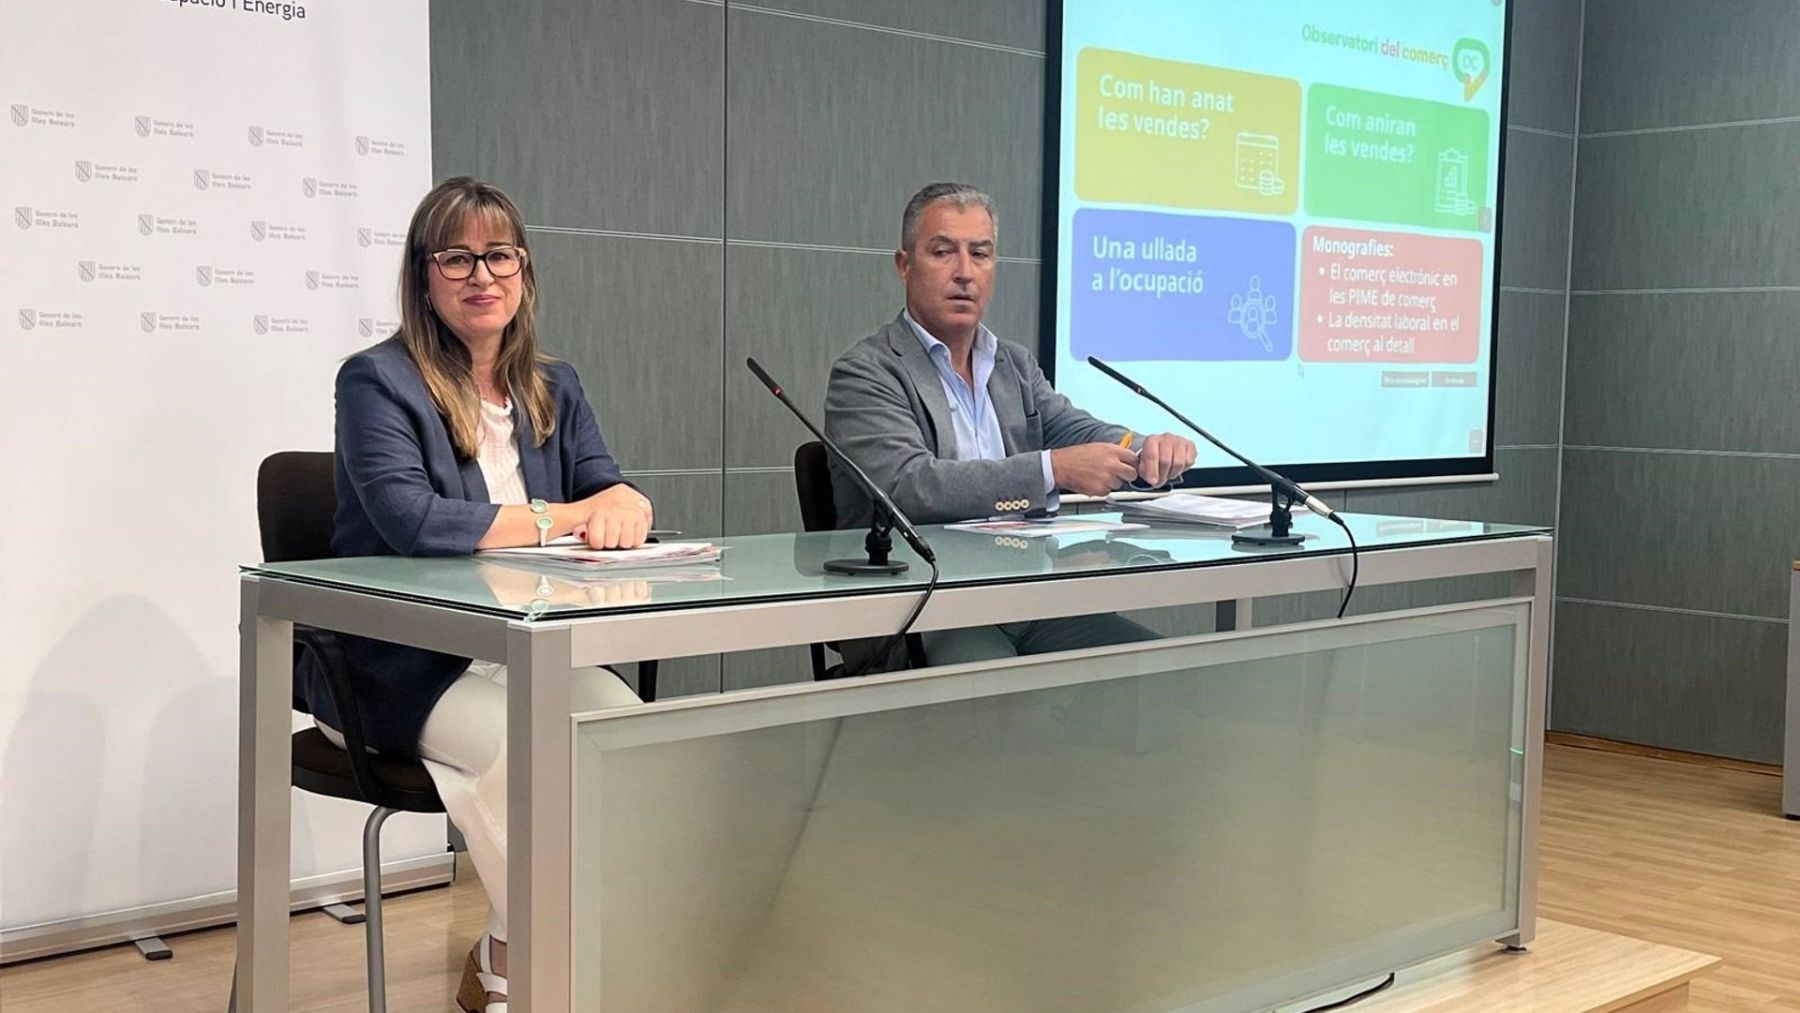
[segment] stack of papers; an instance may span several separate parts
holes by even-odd
[[[719,560],[722,549],[708,542],[669,542],[650,544],[637,549],[619,550],[594,549],[584,544],[560,539],[555,543],[543,547],[533,546],[483,550],[477,555],[531,558],[538,560],[580,563],[592,567],[617,568],[639,568],[712,563]]]
[[[1037,519],[996,519],[946,524],[947,530],[1003,535],[1021,538],[1037,538],[1075,534],[1097,534],[1141,530],[1147,526],[1141,523],[1126,523],[1073,516]]]
[[[722,581],[726,579],[716,558],[710,562],[654,564],[650,572],[637,572],[638,567],[597,566],[578,560],[564,560],[540,556],[527,557],[487,554],[482,554],[485,562],[542,578],[551,578],[572,585],[586,587],[608,587],[617,585],[646,583],[655,584]]]
[[[1172,493],[1155,499],[1137,500],[1115,500],[1109,497],[1108,504],[1119,509],[1124,520],[1145,522],[1154,525],[1184,524],[1241,530],[1267,523],[1271,508],[1267,502],[1245,501],[1186,493]]]

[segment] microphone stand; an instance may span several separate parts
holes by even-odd
[[[1271,514],[1267,532],[1239,532],[1233,536],[1233,543],[1259,545],[1299,545],[1305,540],[1305,535],[1293,532],[1291,508],[1297,503],[1304,505],[1308,510],[1345,528],[1344,522],[1327,506],[1290,480],[1252,461],[1217,438],[1154,394],[1091,354],[1086,361],[1092,366],[1163,409],[1183,424],[1247,467],[1270,483]]]
[[[1305,535],[1292,532],[1292,508],[1296,499],[1275,483],[1270,485],[1271,512],[1266,532],[1252,529],[1233,533],[1232,540],[1234,544],[1269,545],[1299,545],[1305,540]]]
[[[1239,532],[1233,536],[1233,543],[1259,545],[1299,545],[1306,536],[1291,532],[1291,508],[1296,502],[1343,529],[1350,546],[1352,570],[1345,594],[1339,605],[1337,618],[1343,617],[1357,585],[1360,552],[1351,528],[1336,512],[1294,482],[1252,461],[1218,439],[1157,396],[1091,354],[1086,360],[1089,364],[1163,409],[1186,426],[1269,482],[1271,486],[1271,516],[1269,534]]]
[[[920,597],[899,629],[888,637],[853,669],[844,672],[844,677],[861,676],[888,657],[896,645],[906,641],[909,661],[913,667],[923,667],[927,662],[916,640],[907,641],[906,637],[934,593],[940,578],[940,568],[932,549],[897,505],[860,467],[831,440],[786,396],[782,388],[753,357],[746,357],[746,365],[763,385],[842,463],[875,505],[870,531],[865,540],[866,560],[844,559],[826,561],[822,566],[826,571],[852,575],[895,574],[906,571],[908,563],[888,559],[892,546],[888,531],[897,529],[910,546],[930,566],[930,577]]]
[[[896,528],[917,554],[936,569],[934,553],[896,504],[860,467],[831,440],[788,398],[782,388],[753,357],[746,357],[746,365],[775,398],[795,416],[847,470],[873,502],[874,508],[869,530],[864,541],[866,559],[830,559],[822,564],[826,572],[858,576],[900,574],[908,569],[907,562],[891,559],[892,543],[890,532]]]

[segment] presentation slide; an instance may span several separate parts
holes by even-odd
[[[1506,8],[1502,0],[1322,0],[1249,4],[1212,0],[1066,0],[1061,11],[1060,86],[1051,97],[1056,181],[1053,362],[1056,387],[1093,413],[1146,432],[1172,429],[1175,421],[1085,363],[1089,354],[1110,362],[1259,463],[1294,467],[1297,476],[1353,480],[1488,471]],[[1199,468],[1236,464],[1203,443]]]

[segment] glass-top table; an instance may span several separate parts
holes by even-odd
[[[1296,516],[1305,543],[1292,547],[1238,547],[1228,535],[1179,526],[1030,538],[924,527],[942,573],[913,628],[920,632],[1102,612],[1220,603],[1220,622],[1207,631],[1136,645],[671,699],[596,716],[573,714],[570,681],[577,667],[890,635],[919,603],[931,571],[897,539],[893,557],[912,564],[899,576],[828,575],[825,560],[862,557],[864,531],[752,535],[709,539],[724,548],[717,565],[599,572],[522,557],[358,558],[245,566],[239,575],[241,659],[239,798],[239,1009],[281,1010],[287,1005],[293,627],[300,624],[507,664],[510,1007],[518,1013],[576,1008],[574,871],[575,812],[598,813],[575,792],[576,734],[583,720],[609,722],[622,733],[676,721],[768,722],[791,712],[857,709],[899,714],[954,694],[998,701],[1030,675],[1118,683],[1162,668],[1191,669],[1171,651],[1215,661],[1247,651],[1297,658],[1294,638],[1338,637],[1340,660],[1355,646],[1453,635],[1456,624],[1500,631],[1513,660],[1501,666],[1486,646],[1457,648],[1452,659],[1516,673],[1513,702],[1498,699],[1492,713],[1512,715],[1518,746],[1503,777],[1517,802],[1506,837],[1520,861],[1505,876],[1503,922],[1508,943],[1526,944],[1534,935],[1537,831],[1553,544],[1548,527],[1345,513],[1360,554],[1353,570],[1346,534],[1320,517]],[[1487,576],[1473,602],[1407,609],[1390,596],[1370,615],[1251,629],[1241,606],[1268,597],[1344,590],[1355,574],[1358,588]],[[1436,691],[1464,692],[1445,666],[1413,651],[1408,671]],[[1383,951],[1399,962],[1435,955],[1428,935]],[[1136,690],[1127,718],[1153,723],[1165,715]],[[1355,966],[1305,968],[1318,981],[1348,980]]]
[[[725,549],[718,563],[619,570],[505,554],[441,558],[369,557],[263,564],[245,568],[258,575],[514,618],[573,618],[638,609],[669,610],[742,603],[885,593],[922,589],[929,579],[929,568],[895,535],[893,558],[909,563],[907,571],[891,576],[850,576],[824,572],[825,560],[863,557],[863,531],[743,535],[707,540]],[[953,530],[937,524],[918,529],[936,553],[941,571],[940,588],[1053,580],[1129,571],[1211,567],[1263,560],[1348,554],[1351,546],[1343,531],[1322,518],[1302,513],[1295,517],[1295,530],[1308,536],[1300,546],[1256,547],[1233,544],[1229,533],[1187,525],[1153,525],[1143,529],[1105,533],[1067,533],[1033,538]],[[1548,534],[1546,527],[1392,516],[1343,514],[1362,552]],[[1119,521],[1118,514],[1083,514],[1077,520]]]

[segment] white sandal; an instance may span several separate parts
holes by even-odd
[[[507,979],[492,972],[491,934],[483,933],[468,956],[456,1001],[463,1013],[508,1013],[506,996],[508,989]],[[500,999],[489,1001],[489,995],[498,995]]]

